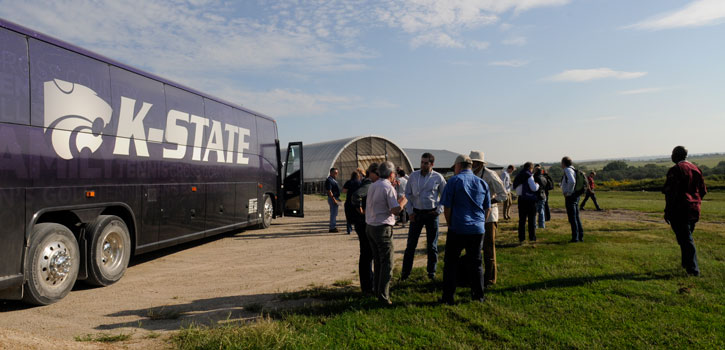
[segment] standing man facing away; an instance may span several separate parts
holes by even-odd
[[[328,199],[328,204],[330,209],[329,232],[338,232],[338,229],[336,227],[336,219],[340,203],[340,187],[336,179],[338,173],[338,169],[333,167],[329,170],[329,175],[325,182],[325,189],[327,193]]]
[[[472,301],[485,301],[482,262],[481,254],[485,232],[485,222],[490,213],[491,202],[488,186],[484,180],[474,175],[471,169],[472,162],[469,156],[459,155],[454,166],[455,176],[451,178],[444,191],[441,202],[445,209],[444,213],[448,226],[444,267],[443,294],[440,301],[449,305],[454,303],[454,297],[456,286],[456,280],[461,251],[465,249],[468,258],[463,262],[468,264],[467,269],[471,286]]]
[[[561,166],[565,172],[560,185],[565,199],[565,204],[568,220],[571,226],[572,238],[570,242],[574,243],[583,241],[583,229],[580,217],[578,204],[580,196],[580,193],[576,193],[575,189],[576,185],[576,170],[572,165],[573,163],[571,158],[567,156],[562,157]]]
[[[595,206],[597,211],[601,211],[602,210],[598,204],[595,194],[594,189],[595,187],[594,178],[596,175],[595,171],[591,171],[587,179],[589,186],[589,187],[586,191],[585,197],[580,206],[580,210],[584,210],[584,207],[588,199],[591,198]]]
[[[692,235],[697,221],[699,221],[702,198],[708,193],[701,171],[693,164],[686,160],[688,152],[684,146],[677,146],[672,150],[671,160],[676,164],[668,171],[663,191],[665,195],[666,203],[664,219],[670,224],[675,234],[681,250],[681,264],[690,276],[699,276],[700,272],[697,258],[696,249]]]
[[[512,196],[511,192],[513,189],[513,187],[511,179],[511,175],[515,169],[514,165],[509,165],[506,169],[502,171],[502,176],[501,176],[504,187],[506,191],[506,197],[503,204],[503,216],[505,220],[508,220],[512,217],[510,216],[512,203]]]
[[[519,243],[523,243],[525,240],[526,224],[528,220],[528,226],[529,242],[536,242],[536,225],[535,227],[537,193],[540,187],[535,181],[533,175],[533,164],[527,161],[515,178],[513,184],[518,196],[518,208],[519,220],[518,229]]]
[[[473,163],[472,170],[474,174],[485,181],[490,191],[491,210],[485,221],[485,233],[483,243],[484,280],[484,285],[488,286],[496,283],[497,273],[495,245],[495,238],[497,230],[499,216],[497,203],[507,199],[507,194],[504,185],[497,173],[485,167],[486,163],[484,159],[484,153],[480,151],[471,151],[469,155]]]
[[[435,158],[432,154],[426,152],[421,155],[421,169],[410,174],[405,191],[405,197],[408,198],[409,204],[406,208],[409,215],[409,230],[406,249],[404,255],[401,277],[401,281],[407,279],[412,269],[415,251],[423,226],[426,230],[427,248],[427,271],[429,279],[434,280],[438,258],[438,248],[437,244],[439,232],[439,215],[444,211],[439,202],[439,197],[442,193],[446,185],[444,177],[439,173],[433,170]]]
[[[393,227],[395,223],[395,217],[400,214],[407,202],[404,196],[399,199],[396,192],[391,183],[395,179],[394,166],[392,162],[386,161],[379,165],[378,170],[379,180],[373,183],[368,189],[365,213],[367,226],[366,230],[367,236],[370,241],[374,259],[374,278],[373,289],[375,294],[380,301],[388,305],[392,304],[389,291],[394,261],[393,237]]]
[[[373,294],[374,279],[373,278],[373,255],[372,246],[366,232],[366,224],[365,211],[367,200],[368,190],[372,183],[376,182],[379,178],[377,174],[378,168],[378,163],[370,164],[364,177],[360,185],[353,193],[349,194],[351,208],[351,217],[359,242],[360,253],[359,258],[359,272],[361,289],[363,293]],[[364,173],[359,167],[359,173]]]

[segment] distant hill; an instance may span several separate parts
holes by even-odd
[[[639,157],[620,158],[616,159],[583,161],[577,163],[588,167],[586,168],[595,170],[602,169],[607,164],[614,161],[621,160],[625,161],[629,166],[640,167],[649,164],[653,164],[663,166],[668,166],[672,164],[669,155],[665,155],[661,156]],[[710,153],[708,154],[700,154],[689,156],[688,160],[701,166],[714,167],[720,162],[725,160],[725,153]]]

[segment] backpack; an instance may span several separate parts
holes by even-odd
[[[543,174],[543,175],[547,181],[547,184],[545,188],[546,191],[550,191],[554,189],[554,183],[550,176],[549,177],[548,173]]]
[[[584,192],[589,190],[589,185],[585,174],[581,171],[577,169],[574,169],[575,173],[575,184],[573,196],[579,196],[583,194]]]
[[[369,179],[364,179],[361,185],[351,196],[350,201],[353,208],[357,208],[362,207],[364,211],[366,203],[367,193],[369,188],[372,183]]]
[[[537,189],[537,194],[538,200],[546,200],[546,190],[549,185],[549,182],[544,175],[545,174],[539,174],[539,175],[535,177],[537,178],[539,185],[540,185],[538,191]]]

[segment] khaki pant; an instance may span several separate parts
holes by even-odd
[[[510,219],[511,217],[512,196],[510,192],[507,192],[507,196],[505,202],[504,200],[503,209],[503,215],[504,219]]]
[[[485,225],[485,231],[483,243],[484,280],[486,286],[495,284],[497,276],[496,258],[495,247],[495,239],[497,228],[497,222],[487,222]]]
[[[378,298],[383,301],[390,302],[390,295],[389,291],[393,268],[394,256],[393,239],[392,241],[393,231],[392,226],[388,225],[383,225],[377,226],[371,225],[367,225],[366,232],[372,250],[374,265],[373,291]]]

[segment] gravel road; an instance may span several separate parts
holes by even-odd
[[[303,289],[313,285],[329,285],[340,280],[349,280],[358,285],[357,269],[358,245],[357,236],[344,234],[344,216],[342,209],[338,218],[340,233],[327,233],[328,204],[320,196],[305,196],[306,218],[277,218],[269,229],[242,231],[186,244],[133,258],[125,276],[116,284],[103,288],[89,287],[79,282],[67,297],[58,303],[42,307],[31,307],[18,302],[0,301],[0,349],[118,349],[143,349],[169,347],[165,340],[169,332],[190,324],[213,324],[256,317],[255,313],[245,311],[245,306],[275,303],[278,293]],[[130,334],[130,340],[109,344],[76,341],[75,338],[90,335],[94,338],[103,335]],[[408,229],[395,228],[396,259],[401,261]],[[419,241],[419,249],[425,249],[425,238]],[[415,264],[420,267],[424,263],[422,255]]]

